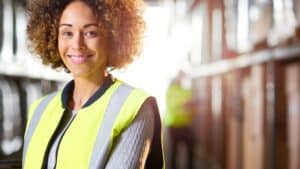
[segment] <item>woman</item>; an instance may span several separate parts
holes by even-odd
[[[24,140],[23,169],[68,169],[107,168],[111,169],[144,168],[158,169],[163,167],[163,158],[161,144],[161,125],[155,99],[140,89],[133,88],[111,76],[108,70],[122,68],[132,61],[139,51],[140,47],[140,42],[144,27],[144,23],[141,16],[142,1],[138,0],[32,0],[28,6],[29,20],[27,31],[31,49],[41,58],[44,64],[50,65],[54,68],[63,68],[72,74],[73,80],[66,85],[63,90],[45,97],[33,103],[29,110],[28,121]]]

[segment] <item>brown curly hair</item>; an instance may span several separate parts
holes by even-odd
[[[109,55],[107,68],[122,68],[133,61],[140,53],[142,38],[144,32],[145,24],[142,15],[143,9],[144,7],[143,0],[80,0],[87,4],[92,10],[97,18],[104,26],[105,32],[107,32],[109,47],[108,51]],[[29,0],[27,7],[27,12],[29,16],[29,19],[27,27],[27,34],[29,42],[28,46],[30,50],[38,55],[42,59],[42,63],[46,65],[51,65],[52,68],[66,68],[60,57],[58,50],[58,31],[59,21],[63,11],[68,4],[74,0]]]

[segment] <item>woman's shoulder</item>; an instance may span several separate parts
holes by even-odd
[[[146,95],[150,97],[154,97],[152,96],[151,95],[151,94],[144,89],[143,89],[139,87],[137,87],[122,80],[116,79],[114,79],[115,84],[121,86],[121,85],[132,90],[132,91],[137,92],[141,94]]]
[[[42,104],[46,106],[54,97],[58,95],[59,91],[55,92],[53,92],[43,96],[37,99],[30,104],[29,107],[27,114],[27,119],[29,120],[31,119],[33,115],[36,111],[41,104],[42,106]]]
[[[29,108],[29,112],[34,110],[35,109],[43,102],[47,102],[47,103],[51,101],[54,97],[58,97],[61,93],[61,90],[57,91],[55,91],[47,94],[35,100],[30,104]]]

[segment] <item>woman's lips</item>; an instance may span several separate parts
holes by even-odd
[[[71,62],[75,64],[81,64],[87,61],[92,55],[68,55],[68,57],[69,57]]]

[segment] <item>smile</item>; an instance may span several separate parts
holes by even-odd
[[[93,55],[67,55],[71,62],[75,64],[81,64],[89,60]]]

